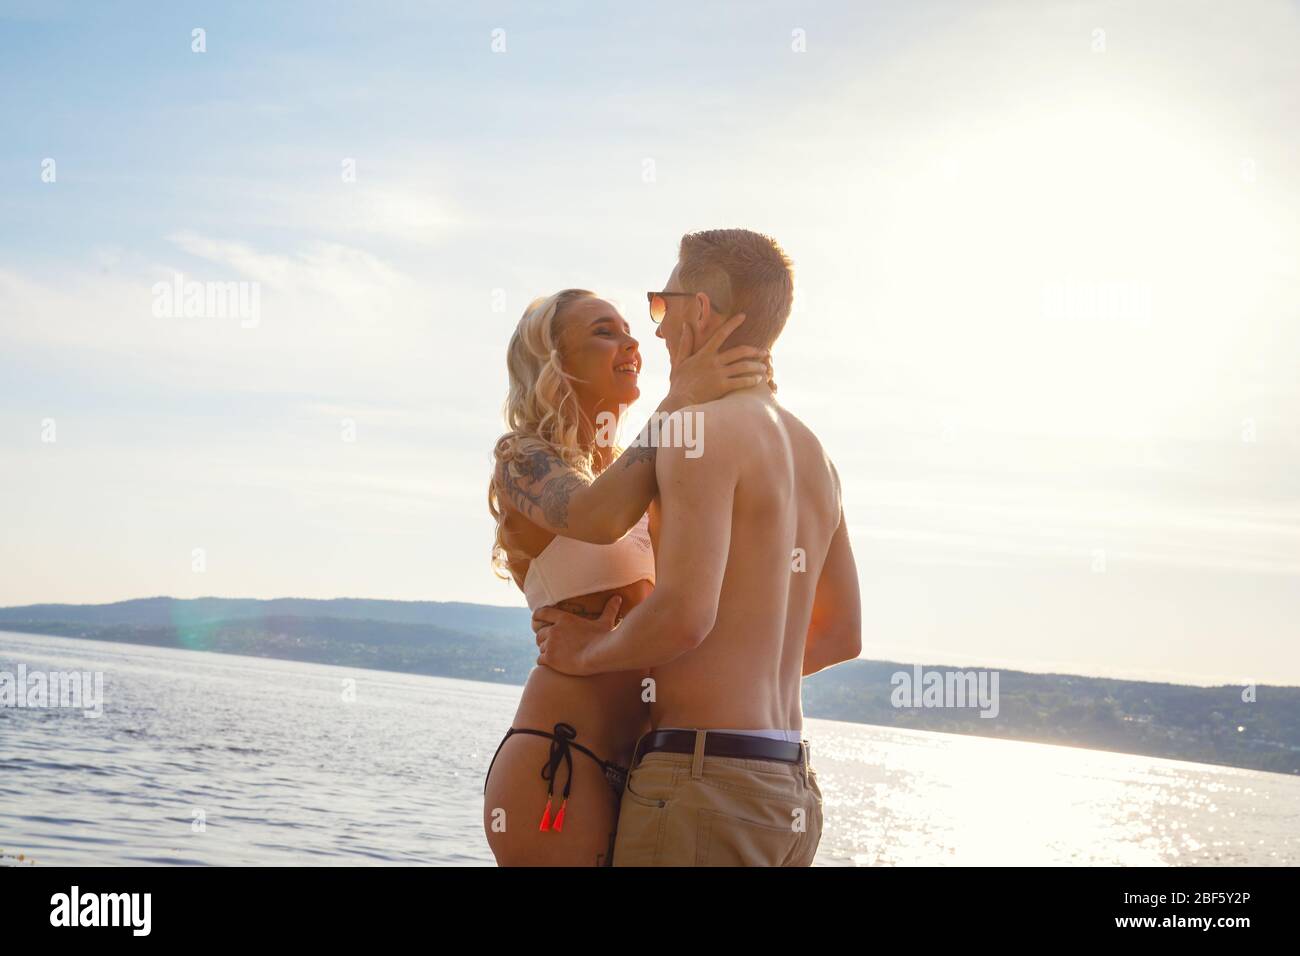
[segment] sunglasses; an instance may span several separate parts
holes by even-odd
[[[650,315],[654,324],[659,324],[666,314],[667,305],[666,298],[671,296],[694,297],[695,293],[683,292],[659,292],[651,291],[647,293]]]

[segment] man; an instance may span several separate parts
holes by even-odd
[[[811,865],[821,835],[822,797],[802,734],[801,677],[860,653],[860,597],[836,472],[813,433],[779,404],[766,382],[682,412],[695,415],[702,451],[661,442],[654,455],[661,513],[656,590],[614,627],[611,609],[597,622],[548,607],[534,614],[541,663],[574,676],[632,669],[646,673],[652,730],[639,740],[621,803],[613,865]],[[771,347],[789,317],[793,290],[791,263],[773,239],[745,230],[717,230],[686,235],[663,292],[649,294],[659,337],[676,343],[686,324],[706,339],[728,317],[744,311],[747,317],[727,343]]]

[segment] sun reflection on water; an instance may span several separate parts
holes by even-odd
[[[825,826],[818,865],[1218,865],[1251,864],[1295,865],[1300,859],[1295,821],[1300,818],[1300,781],[1281,775],[1074,748],[811,720],[806,730],[825,800]]]

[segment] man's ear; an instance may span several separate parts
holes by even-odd
[[[718,328],[727,319],[714,310],[706,293],[697,293],[697,300],[700,307],[702,320],[701,327],[701,336],[697,346],[708,340]]]

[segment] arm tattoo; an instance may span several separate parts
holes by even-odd
[[[506,498],[524,515],[530,515],[529,505],[540,512],[549,527],[556,529],[568,529],[570,500],[574,494],[590,485],[589,481],[571,471],[565,463],[552,453],[539,449],[521,455],[503,464],[501,470],[501,486]],[[653,468],[656,460],[657,448],[651,436],[651,421],[647,423],[633,443],[623,451],[616,464],[625,470],[647,463]],[[564,470],[548,479],[557,465]]]
[[[569,500],[573,493],[587,486],[587,482],[572,474],[562,474],[543,484],[539,497],[541,509],[549,525],[556,528],[567,528]]]
[[[624,468],[630,468],[642,463],[649,463],[653,465],[656,458],[657,447],[646,445],[634,445],[629,447],[619,456],[619,465]]]
[[[529,505],[539,510],[550,527],[564,529],[568,527],[568,507],[571,496],[577,491],[587,486],[588,482],[572,472],[566,471],[546,480],[556,464],[564,465],[557,457],[547,452],[539,450],[523,455],[505,464],[502,469],[503,489],[511,503],[525,515],[529,514]],[[537,486],[535,490],[530,490],[524,485]]]
[[[561,601],[552,606],[556,608],[578,616],[593,620],[599,619],[603,611],[590,611],[577,602],[569,601]]]
[[[648,421],[641,431],[633,441],[624,451],[619,459],[619,464],[625,468],[630,468],[643,463],[649,463],[652,467],[656,461],[657,445],[653,439],[651,428],[653,420]]]

